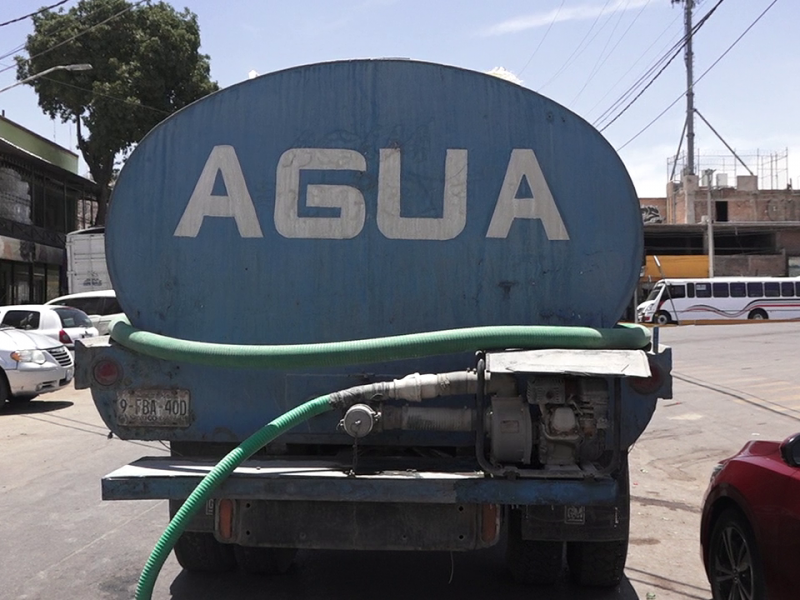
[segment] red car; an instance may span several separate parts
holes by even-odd
[[[705,496],[701,524],[702,557],[715,600],[797,600],[800,596],[800,432],[781,442],[755,441],[747,443],[738,454],[717,465]]]

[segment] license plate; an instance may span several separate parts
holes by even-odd
[[[116,403],[117,421],[120,426],[170,427],[186,427],[190,425],[192,420],[191,401],[189,391],[180,389],[146,389],[142,390],[126,390],[118,393]]]

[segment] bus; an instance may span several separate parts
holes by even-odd
[[[782,320],[800,319],[800,277],[716,277],[684,279],[670,278],[659,281],[644,302],[637,307],[637,321],[662,325],[684,321],[708,321],[744,319],[759,320],[773,319]]]

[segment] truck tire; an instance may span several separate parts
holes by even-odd
[[[618,585],[623,577],[628,548],[630,509],[630,491],[628,459],[626,454],[622,459],[617,476],[619,491],[617,501],[621,530],[619,540],[592,542],[567,542],[567,563],[571,579],[580,585],[595,587],[612,587]]]
[[[611,587],[619,584],[623,576],[628,546],[628,539],[621,540],[598,542],[568,542],[567,547],[567,562],[572,580],[580,585],[596,587]]]
[[[297,549],[284,548],[250,547],[235,544],[234,549],[235,559],[241,569],[247,573],[265,575],[279,575],[288,571],[292,564],[297,553]]]
[[[521,536],[521,514],[519,510],[511,510],[509,516],[506,555],[506,563],[514,580],[518,583],[533,585],[552,585],[560,578],[563,566],[563,542],[553,541],[523,540]]]
[[[217,541],[212,533],[200,532],[185,532],[179,538],[174,548],[176,559],[183,569],[192,572],[204,572],[219,573],[235,570],[236,562],[232,546]]]

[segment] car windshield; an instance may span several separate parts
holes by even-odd
[[[663,289],[663,284],[659,284],[655,286],[646,299],[646,301],[652,301],[657,299]]]
[[[71,307],[55,308],[54,310],[61,320],[62,327],[68,328],[71,327],[92,327],[92,323],[88,316],[82,311]]]

